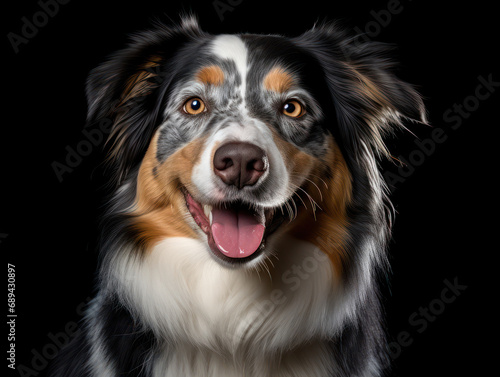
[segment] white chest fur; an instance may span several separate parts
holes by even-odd
[[[334,293],[332,269],[327,257],[311,244],[291,239],[284,239],[274,245],[277,257],[273,259],[274,267],[262,271],[224,268],[212,259],[204,244],[196,240],[184,238],[169,238],[157,245],[148,256],[142,259],[134,257],[117,259],[114,264],[113,281],[120,282],[114,288],[120,290],[128,305],[160,338],[174,339],[175,344],[170,347],[168,362],[159,356],[155,369],[155,376],[278,376],[298,375],[321,376],[331,367],[323,341],[334,331],[335,323],[333,312]]]
[[[294,376],[313,377],[323,377],[331,375],[333,370],[331,354],[326,347],[318,343],[310,343],[304,346],[280,355],[272,353],[266,354],[246,354],[242,352],[238,354],[221,354],[212,350],[201,349],[188,345],[177,346],[174,352],[168,352],[168,358],[159,357],[154,368],[154,377],[172,377],[185,376],[208,377],[290,377]]]

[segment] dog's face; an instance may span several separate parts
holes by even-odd
[[[272,238],[288,232],[319,246],[339,267],[348,241],[348,207],[353,199],[353,170],[358,154],[384,150],[380,138],[391,119],[397,122],[401,113],[418,114],[420,103],[408,104],[418,96],[396,79],[362,62],[352,63],[340,46],[330,46],[341,58],[332,62],[332,56],[325,56],[325,46],[317,42],[328,37],[313,33],[296,39],[274,36],[244,35],[206,35],[191,25],[185,25],[179,30],[146,35],[127,51],[96,71],[89,84],[90,119],[111,115],[115,123],[111,136],[111,155],[121,181],[136,184],[135,196],[131,208],[131,227],[136,233],[135,238],[147,248],[165,238],[179,236],[197,238],[206,244],[207,250],[217,261],[227,266],[253,266],[270,255]],[[335,239],[336,250],[328,250],[330,242],[324,239]],[[112,100],[115,104],[102,107],[102,103]]]
[[[196,60],[191,63],[181,79],[175,83],[165,105],[164,119],[151,142],[146,161],[141,170],[139,182],[156,182],[159,196],[168,191],[167,186],[175,182],[177,195],[183,194],[185,201],[179,200],[180,210],[192,215],[184,217],[210,247],[211,252],[221,261],[232,264],[248,262],[257,257],[264,248],[267,239],[281,224],[288,214],[293,196],[321,166],[321,159],[331,145],[322,124],[323,112],[311,89],[305,82],[305,67],[299,67],[298,49],[282,38],[271,37],[222,35],[209,40],[201,48],[196,45],[186,47],[197,50]],[[280,46],[296,59],[290,59],[274,46]]]

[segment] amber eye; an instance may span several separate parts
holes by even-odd
[[[283,114],[284,114],[290,117],[297,118],[302,117],[300,116],[304,115],[305,111],[304,107],[296,100],[289,100],[283,105],[282,110]]]
[[[188,100],[184,103],[183,110],[185,112],[188,114],[192,115],[196,115],[201,113],[206,110],[205,109],[205,105],[203,101],[199,98],[197,97],[193,97]]]

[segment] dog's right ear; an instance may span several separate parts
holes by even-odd
[[[161,103],[170,85],[175,67],[169,62],[184,45],[191,40],[198,40],[204,35],[194,17],[182,18],[179,25],[171,27],[159,23],[155,24],[153,29],[134,35],[129,46],[113,55],[103,64],[91,71],[87,82],[86,91],[88,106],[87,127],[99,127],[110,131],[105,145],[106,161],[114,183],[120,184],[132,168],[140,162],[161,119]]]
[[[315,57],[322,68],[325,82],[332,98],[337,118],[337,128],[339,132],[342,146],[350,151],[349,154],[359,159],[360,154],[367,153],[389,157],[390,154],[384,143],[384,137],[392,133],[399,128],[405,128],[405,122],[416,122],[427,125],[426,112],[422,98],[413,86],[398,78],[393,71],[394,65],[388,53],[390,46],[373,41],[358,42],[358,38],[348,33],[336,24],[327,22],[314,27],[295,39],[296,43]]]

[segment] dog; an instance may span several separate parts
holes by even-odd
[[[184,17],[175,25],[156,23],[149,30],[136,34],[128,46],[91,72],[87,83],[88,125],[110,122],[111,128],[107,145],[107,165],[113,192],[104,220],[97,294],[89,306],[80,334],[60,353],[53,368],[52,377],[171,376],[252,376],[365,377],[382,375],[389,365],[380,297],[380,281],[388,272],[386,250],[393,212],[378,164],[380,159],[390,156],[383,139],[409,121],[426,123],[424,103],[415,89],[395,76],[384,44],[357,39],[334,23],[325,22],[297,37],[252,34],[212,35],[201,30],[195,17]]]

